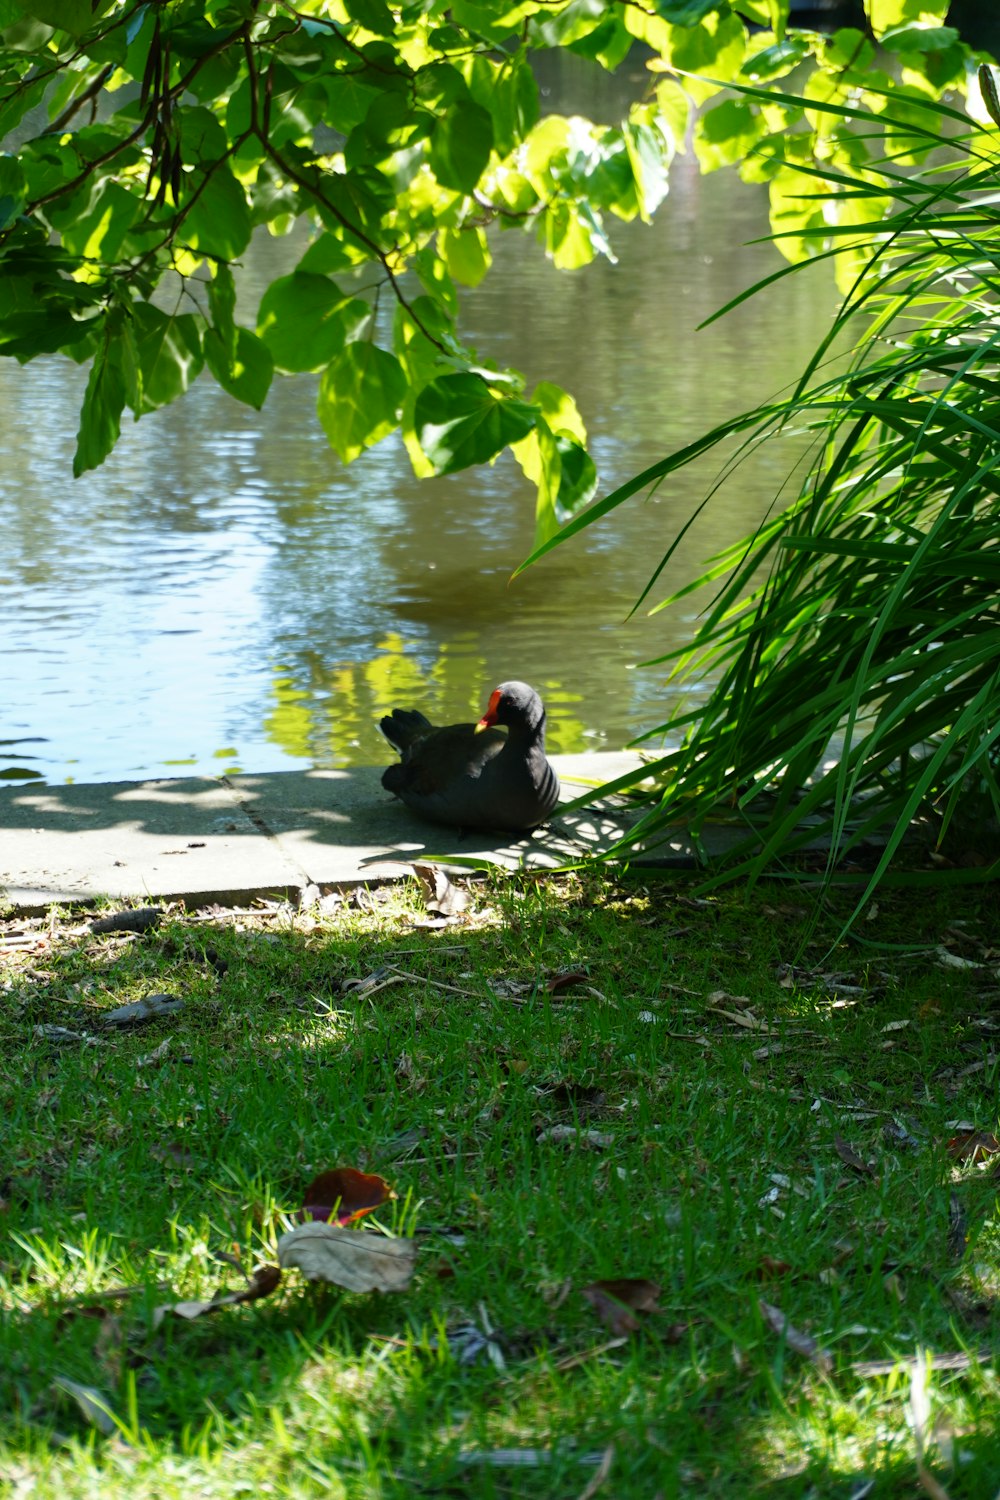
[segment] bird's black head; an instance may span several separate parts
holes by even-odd
[[[491,694],[487,708],[476,728],[483,729],[498,724],[510,727],[535,731],[544,724],[545,711],[538,693],[526,683],[519,681],[501,683]]]

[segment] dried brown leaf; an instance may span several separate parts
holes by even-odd
[[[1000,1151],[1000,1141],[994,1134],[969,1128],[958,1131],[947,1143],[946,1150],[953,1159],[959,1161],[973,1160],[977,1161]]]
[[[834,1147],[841,1160],[854,1171],[864,1176],[873,1177],[877,1175],[875,1169],[861,1157],[845,1139],[838,1134],[834,1139]]]
[[[576,985],[589,983],[589,975],[581,970],[570,970],[558,972],[550,976],[546,982],[546,988],[551,995]]]
[[[609,1476],[615,1455],[615,1447],[613,1443],[608,1445],[602,1457],[599,1467],[579,1495],[578,1500],[592,1500]]]
[[[118,932],[127,932],[142,933],[157,927],[163,915],[163,909],[149,906],[135,909],[117,911],[96,919],[90,923],[90,931],[95,934],[104,934]]]
[[[421,886],[427,911],[443,918],[456,918],[466,911],[470,903],[469,893],[454,885],[441,866],[421,863],[412,866]]]
[[[821,1348],[815,1339],[795,1328],[780,1309],[762,1299],[758,1299],[758,1305],[765,1322],[778,1334],[784,1338],[788,1347],[798,1354],[809,1359],[824,1371],[830,1371],[832,1367],[832,1358],[828,1351]]]
[[[358,1292],[404,1290],[408,1285],[415,1267],[416,1245],[412,1239],[400,1238],[393,1239],[368,1231],[342,1228],[321,1222],[308,1222],[281,1236],[276,1247],[281,1268],[297,1267],[307,1280],[328,1282]]]
[[[101,1320],[94,1348],[94,1357],[101,1376],[111,1385],[117,1387],[120,1382],[123,1370],[125,1350],[125,1328],[120,1318],[103,1309],[105,1315]]]
[[[793,1266],[789,1263],[766,1254],[761,1257],[756,1270],[756,1279],[763,1281],[777,1279],[785,1276],[792,1272]]]
[[[660,1311],[657,1301],[661,1288],[657,1283],[641,1278],[620,1278],[597,1281],[581,1289],[581,1293],[615,1337],[637,1332],[642,1323],[634,1313]]]
[[[605,1102],[606,1095],[604,1089],[596,1085],[589,1085],[570,1080],[559,1080],[551,1086],[540,1091],[544,1096],[557,1103],[583,1111],[596,1109]]]
[[[161,1305],[153,1310],[153,1328],[157,1329],[169,1313],[186,1320],[193,1320],[226,1308],[258,1300],[271,1294],[281,1281],[281,1270],[278,1266],[266,1264],[256,1268],[245,1287],[234,1292],[219,1291],[209,1300],[191,1300]]]
[[[169,1142],[161,1144],[155,1144],[150,1149],[150,1155],[164,1164],[183,1170],[189,1170],[198,1164],[199,1158],[177,1142]]]

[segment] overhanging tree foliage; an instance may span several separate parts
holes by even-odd
[[[558,266],[571,269],[613,252],[606,219],[650,218],[667,193],[670,161],[684,143],[691,101],[699,107],[692,144],[704,171],[735,162],[745,178],[770,181],[773,219],[789,256],[816,253],[818,229],[868,221],[889,209],[888,195],[804,196],[794,167],[811,165],[824,181],[864,172],[871,145],[848,122],[858,100],[878,115],[893,94],[890,134],[916,103],[963,84],[970,59],[939,0],[866,0],[882,61],[861,31],[787,31],[788,0],[412,0],[32,0],[0,0],[0,350],[22,362],[57,351],[91,365],[74,464],[76,474],[100,464],[115,445],[126,408],[137,418],[181,396],[205,368],[233,397],[260,408],[276,372],[318,372],[318,417],[344,462],[400,428],[417,474],[444,474],[495,458],[508,445],[538,489],[537,536],[541,541],[595,493],[597,478],[572,396],[548,383],[528,394],[518,373],[482,362],[461,339],[456,285],[475,286],[489,269],[491,227],[531,232]],[[541,113],[530,57],[538,49],[566,48],[612,70],[638,45],[647,64],[649,83],[619,127]],[[268,286],[251,327],[233,272],[258,227],[282,235],[305,217],[313,228],[295,269]],[[773,81],[797,68],[803,99],[719,96],[726,80]],[[898,67],[895,83],[881,67],[887,54]]]

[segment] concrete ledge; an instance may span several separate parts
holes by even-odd
[[[480,834],[465,836],[420,822],[380,787],[381,768],[352,769],[66,786],[21,785],[0,791],[0,900],[20,910],[44,910],[48,905],[88,902],[102,896],[117,900],[183,899],[192,904],[243,902],[258,895],[287,895],[311,884],[324,888],[384,880],[405,873],[415,859],[449,855],[486,860],[504,868],[548,869],[612,845],[627,826],[628,810],[616,801],[555,818],[547,827],[519,841]],[[637,754],[625,752],[551,757],[563,783],[563,802],[573,800],[589,785],[606,783],[642,765]]]

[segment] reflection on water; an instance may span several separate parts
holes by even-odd
[[[442,719],[478,717],[495,682],[522,676],[545,695],[554,750],[617,747],[667,717],[661,670],[630,667],[682,643],[692,618],[684,609],[624,620],[656,562],[708,489],[715,467],[685,472],[650,499],[639,499],[508,586],[509,574],[530,548],[535,496],[512,461],[439,480],[415,481],[401,442],[389,439],[346,470],[328,448],[315,416],[313,377],[278,380],[263,415],[241,407],[205,378],[183,401],[129,427],[105,467],[74,482],[70,465],[87,371],[53,357],[24,367],[0,360],[0,498],[3,508],[0,594],[5,687],[0,737],[0,765],[81,781],[383,761],[390,755],[374,723],[392,704],[411,703]],[[524,370],[530,384],[552,379],[576,394],[605,490],[794,377],[830,316],[835,294],[824,267],[791,279],[699,334],[697,323],[780,261],[771,246],[747,244],[767,231],[765,196],[723,172],[702,180],[690,158],[680,158],[656,225],[611,225],[619,263],[559,274],[520,232],[493,235],[494,271],[465,302],[465,328],[480,353]],[[679,549],[656,597],[688,580],[708,555],[753,527],[785,479],[795,452],[771,445],[710,507]],[[260,286],[298,254],[288,240],[256,243],[245,276]],[[614,119],[616,81],[601,76],[601,91],[575,106]],[[547,86],[566,89],[562,68]]]

